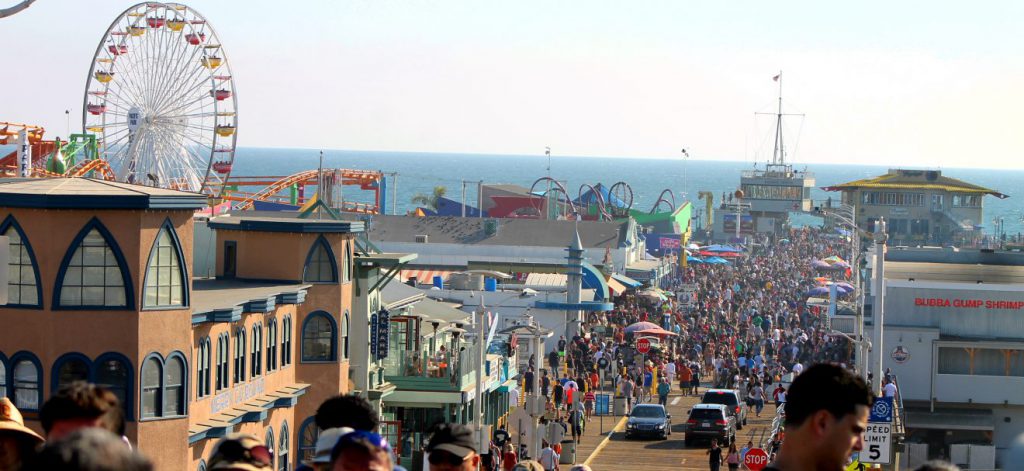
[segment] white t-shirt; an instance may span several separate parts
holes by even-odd
[[[551,448],[550,447],[543,449],[539,461],[542,467],[546,470],[554,470],[558,463],[560,456]]]
[[[897,390],[897,386],[896,388],[895,384],[890,382],[883,387],[885,397],[895,397]]]
[[[792,368],[792,372],[797,375],[799,375],[803,370],[803,365],[800,363],[795,363]]]
[[[784,391],[780,391],[777,395],[778,399],[776,400],[781,403],[785,403],[786,401],[786,392]]]

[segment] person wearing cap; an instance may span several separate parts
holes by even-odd
[[[544,471],[544,469],[538,461],[532,460],[526,460],[518,462],[513,468],[512,466],[512,471]]]
[[[471,429],[465,425],[455,424],[442,424],[436,427],[426,447],[428,461],[430,465],[429,471],[473,471],[477,469],[481,458],[475,451],[476,443]]]
[[[44,440],[40,435],[25,426],[23,418],[20,412],[14,405],[9,398],[3,397],[0,400],[0,471],[12,471],[20,469],[22,462],[26,460]]]
[[[383,437],[374,432],[360,430],[344,434],[337,441],[330,454],[331,471],[392,471],[391,447]]]
[[[326,471],[330,469],[331,458],[331,454],[338,441],[342,436],[354,431],[351,427],[336,427],[321,431],[318,435],[313,458],[302,464],[316,471]]]
[[[238,433],[232,433],[219,440],[215,446],[208,462],[207,471],[223,470],[228,471],[255,471],[272,470],[273,462],[272,453],[262,442],[251,435]]]

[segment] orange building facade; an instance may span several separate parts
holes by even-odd
[[[84,379],[112,389],[123,401],[127,418],[126,437],[162,470],[203,469],[218,437],[241,431],[262,438],[275,453],[275,469],[291,469],[312,450],[317,432],[311,416],[325,398],[350,391],[348,332],[351,314],[353,242],[363,223],[262,218],[211,220],[209,226],[217,231],[215,250],[206,256],[216,257],[216,278],[193,278],[194,210],[207,206],[204,195],[86,179],[0,180],[0,234],[10,237],[9,302],[0,312],[0,394],[10,397],[24,414],[28,425],[39,430],[38,411],[44,401],[64,384]]]

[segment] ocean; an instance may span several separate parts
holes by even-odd
[[[447,197],[460,201],[463,180],[468,181],[466,194],[469,205],[476,206],[477,182],[496,184],[516,184],[529,188],[538,178],[547,175],[548,158],[542,155],[516,155],[324,150],[324,168],[345,168],[397,172],[397,211],[400,215],[416,207],[410,201],[418,193],[430,195],[436,186],[446,186]],[[712,191],[718,203],[722,193],[735,191],[739,184],[740,171],[753,168],[750,162],[723,161],[564,156],[552,155],[551,160],[551,176],[564,184],[571,196],[575,199],[582,184],[610,186],[619,181],[627,182],[634,194],[633,208],[649,212],[664,189],[671,189],[678,203],[682,203],[684,191],[697,207],[703,207],[697,196],[697,191]],[[1016,191],[1024,180],[1024,171],[983,169],[943,168],[943,174],[1011,195],[1007,200],[988,196],[984,200],[985,211],[983,224],[987,233],[994,233],[994,218],[1002,218],[1006,234],[1024,233],[1022,206],[1016,200],[1024,195]],[[318,167],[319,151],[299,149],[238,148],[233,175],[286,175]],[[822,191],[822,187],[884,174],[888,168],[883,166],[835,164],[795,164],[794,168],[814,172],[817,186],[811,193],[814,200],[839,199],[839,193]],[[368,202],[373,194],[346,186],[345,199]],[[796,222],[809,223],[815,218],[795,218]],[[389,202],[388,213],[393,212]]]

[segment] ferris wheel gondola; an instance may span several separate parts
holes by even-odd
[[[227,57],[216,32],[205,17],[185,4],[146,2],[130,7],[113,21],[100,40],[88,75],[83,106],[83,128],[98,134],[99,155],[108,162],[119,181],[157,184],[166,187],[218,196],[232,169],[237,139],[237,93]]]

